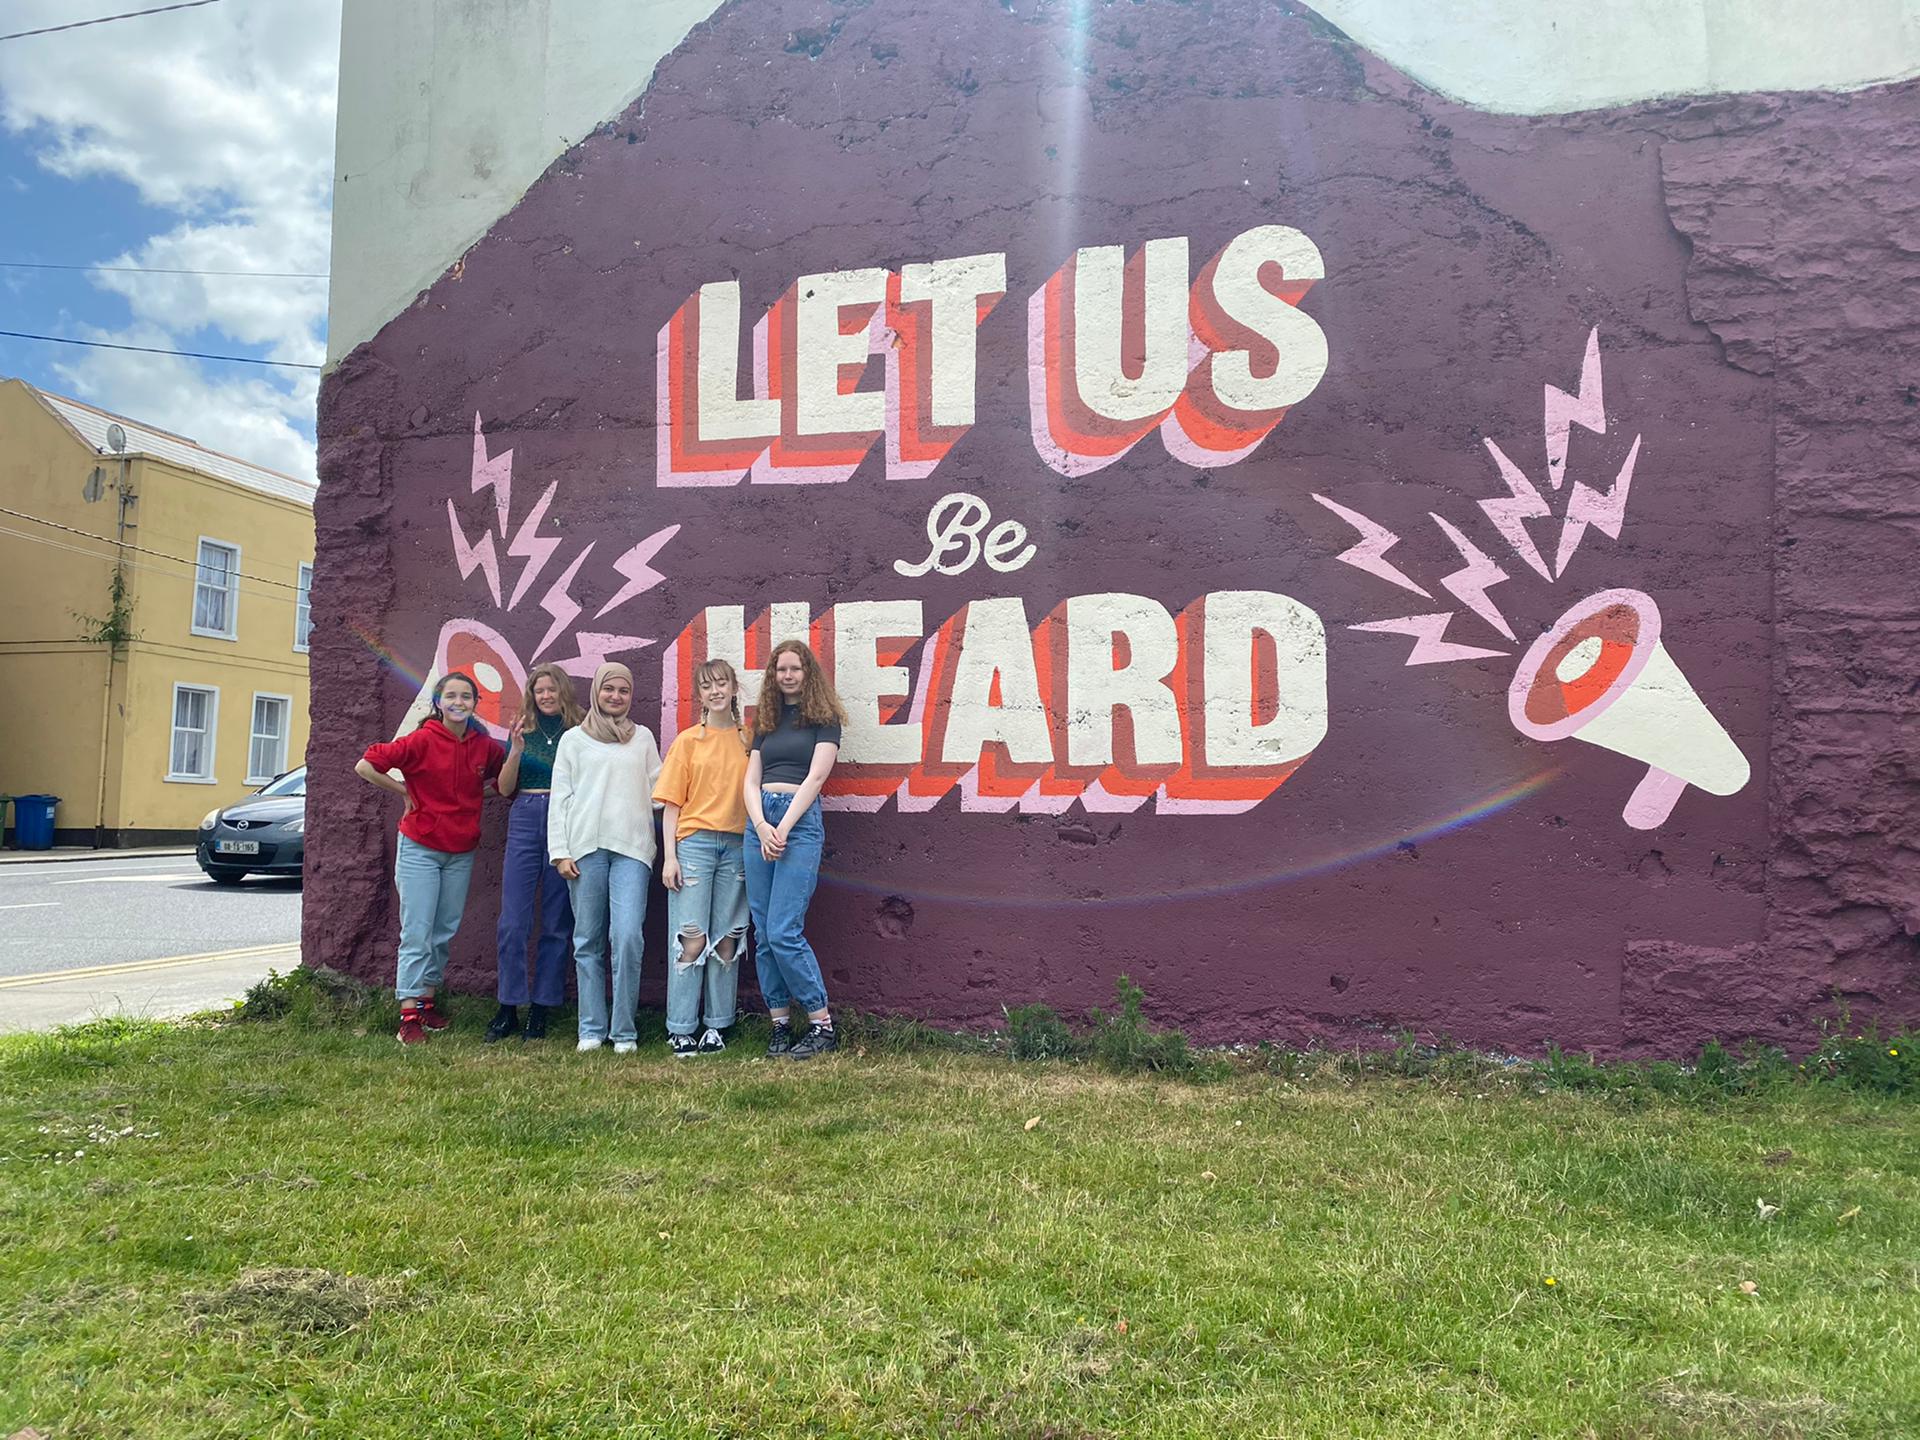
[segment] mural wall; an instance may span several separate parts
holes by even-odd
[[[753,669],[785,635],[806,634],[830,666],[852,718],[833,782],[816,940],[837,1002],[977,1026],[1036,998],[1070,1012],[1105,1000],[1123,970],[1147,988],[1155,1014],[1207,1038],[1346,1039],[1410,1028],[1482,1045],[1678,1052],[1711,1035],[1802,1038],[1825,1006],[1915,1015],[1920,893],[1911,653],[1920,604],[1911,558],[1920,406],[1896,337],[1920,318],[1920,88],[1721,98],[1535,118],[1494,115],[1434,96],[1313,15],[1266,6],[822,5],[738,0],[688,35],[638,102],[569,151],[429,291],[341,362],[323,390],[317,634],[310,826],[307,955],[376,979],[391,972],[391,814],[349,772],[361,745],[406,721],[423,679],[451,664],[480,675],[483,719],[511,714],[530,664],[629,663],[663,746],[697,715],[690,674],[710,654]],[[493,817],[452,977],[488,989],[501,817]]]

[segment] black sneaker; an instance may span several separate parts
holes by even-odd
[[[693,1035],[670,1034],[668,1038],[668,1047],[674,1059],[691,1058],[697,1054],[699,1049],[698,1043]]]
[[[530,1006],[521,1037],[523,1041],[546,1039],[549,1007],[535,1003]]]
[[[720,1030],[710,1026],[705,1029],[698,1042],[698,1054],[709,1055],[721,1053],[726,1049],[726,1042]]]
[[[516,1007],[508,1004],[501,1004],[486,1029],[482,1043],[494,1044],[513,1035],[519,1030],[519,1020]]]
[[[792,1026],[787,1023],[779,1023],[774,1025],[765,1053],[769,1057],[776,1057],[786,1055],[793,1049],[795,1044]]]
[[[787,1054],[787,1058],[797,1061],[810,1059],[816,1056],[834,1051],[838,1048],[838,1039],[834,1026],[816,1023],[810,1025],[802,1037],[793,1043]]]

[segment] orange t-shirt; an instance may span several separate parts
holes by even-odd
[[[747,824],[743,789],[749,755],[741,731],[698,724],[677,735],[666,757],[652,796],[654,802],[677,805],[680,810],[675,840],[704,829],[742,835]]]

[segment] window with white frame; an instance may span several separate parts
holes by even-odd
[[[294,650],[302,652],[308,651],[311,625],[311,593],[313,574],[313,565],[301,564],[298,570],[295,623]]]
[[[173,710],[169,772],[166,778],[171,781],[214,783],[215,748],[219,692],[217,688],[175,684],[173,694]]]
[[[255,692],[253,699],[249,752],[249,766],[246,784],[264,784],[286,771],[286,763],[291,702],[290,697]]]
[[[234,639],[237,634],[237,607],[239,595],[240,549],[236,546],[203,538],[199,540],[191,633],[215,638]]]

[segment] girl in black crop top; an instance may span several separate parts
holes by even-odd
[[[749,905],[756,934],[755,952],[760,984],[774,1027],[767,1054],[803,1060],[838,1048],[818,959],[803,932],[806,909],[815,888],[824,840],[819,795],[837,757],[846,712],[814,655],[803,641],[789,638],[775,646],[761,681],[744,794],[749,823],[744,845]],[[796,1040],[790,1013],[796,1003],[808,1013],[809,1026]]]

